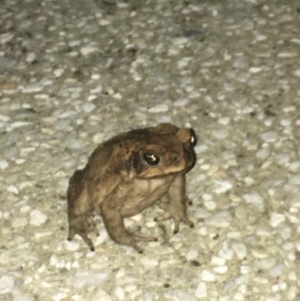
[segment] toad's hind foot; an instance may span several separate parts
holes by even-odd
[[[151,236],[145,236],[141,234],[137,233],[137,232],[142,228],[138,226],[136,227],[128,230],[136,240],[140,241],[149,242],[155,242],[159,240],[155,237]]]
[[[71,241],[77,233],[80,236],[88,246],[91,251],[94,251],[95,249],[91,239],[88,236],[88,229],[92,226],[94,227],[95,225],[92,221],[92,224],[89,219],[85,215],[81,215],[79,216],[73,216],[69,217],[69,229],[68,240]],[[98,232],[96,228],[94,228],[95,229],[97,235]]]

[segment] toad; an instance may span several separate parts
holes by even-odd
[[[87,165],[81,170],[76,170],[70,179],[67,194],[69,229],[68,240],[72,240],[77,233],[94,252],[94,246],[88,235],[90,228],[95,225],[91,217],[93,211],[101,215],[108,234],[112,240],[119,244],[131,246],[138,252],[143,253],[136,241],[156,241],[155,237],[146,237],[125,228],[123,219],[136,215],[154,204],[158,205],[166,212],[161,216],[157,217],[155,221],[174,219],[174,233],[178,233],[180,221],[193,228],[193,223],[187,218],[186,202],[187,204],[185,175],[194,166],[196,157],[194,149],[197,139],[193,130],[188,128],[179,128],[171,124],[164,123],[153,127],[132,130],[115,136],[99,145],[89,157]]]

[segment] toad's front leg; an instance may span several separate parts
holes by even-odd
[[[160,221],[169,219],[173,219],[175,224],[174,229],[174,234],[176,234],[179,230],[180,221],[184,223],[193,228],[193,223],[189,220],[187,216],[186,209],[187,198],[185,192],[185,175],[178,175],[175,179],[171,185],[167,194],[168,202],[159,201],[157,203],[160,207],[166,211],[163,215],[156,218],[155,221]]]
[[[137,244],[135,240],[133,235],[126,229],[123,220],[123,218],[120,213],[120,209],[115,198],[113,197],[109,197],[102,202],[100,206],[101,214],[107,231],[112,240],[119,244],[126,245],[133,247],[138,253],[142,253],[143,251]]]

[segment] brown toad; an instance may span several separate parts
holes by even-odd
[[[165,214],[155,219],[157,221],[173,219],[175,224],[174,233],[178,233],[180,221],[193,228],[193,223],[187,218],[186,211],[185,174],[194,166],[196,158],[194,148],[196,141],[196,137],[192,129],[180,128],[170,124],[160,124],[155,127],[133,130],[118,135],[99,145],[91,155],[86,166],[83,170],[76,170],[70,179],[67,193],[68,207],[69,231],[68,240],[72,240],[76,234],[80,235],[92,252],[94,248],[92,241],[87,236],[89,228],[92,224],[90,216],[94,210],[102,216],[107,231],[112,240],[120,244],[131,246],[141,254],[142,250],[137,244],[135,240],[150,241],[156,241],[154,237],[146,237],[130,232],[125,228],[123,219],[138,214],[155,203],[165,210]],[[163,196],[167,196],[167,201],[160,200]]]

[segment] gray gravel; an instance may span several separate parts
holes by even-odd
[[[60,0],[3,0],[0,9],[0,220],[1,227],[0,254],[0,300],[15,301],[52,300],[56,301],[81,300],[102,301],[131,300],[288,301],[300,301],[300,160],[299,155],[300,101],[300,1],[233,0],[223,1],[174,1]],[[172,222],[156,223],[152,221],[160,209],[154,207],[126,221],[127,226],[141,225],[143,231],[159,236],[159,242],[143,244],[144,254],[140,255],[131,249],[117,245],[108,238],[101,219],[97,219],[100,237],[92,237],[97,250],[93,254],[79,238],[72,242],[66,242],[67,217],[65,196],[68,180],[75,169],[84,165],[88,156],[98,143],[120,132],[134,128],[154,125],[160,122],[171,122],[180,126],[192,126],[200,138],[197,148],[198,163],[188,175],[188,192],[193,204],[189,209],[189,217],[195,222],[195,228],[182,227],[180,233],[172,237]]]

